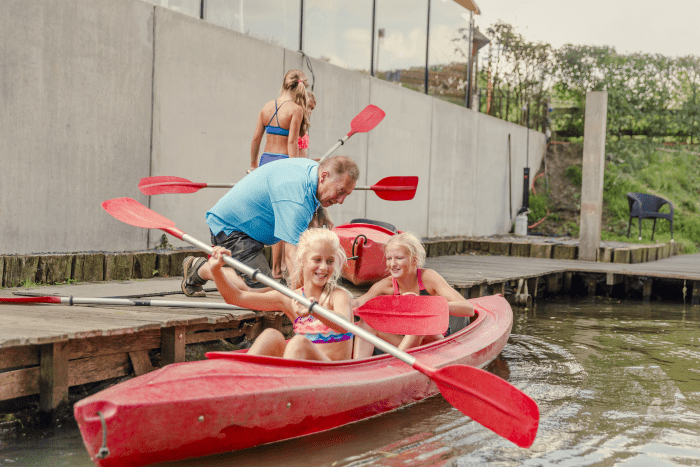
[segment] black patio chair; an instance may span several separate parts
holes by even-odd
[[[643,218],[653,218],[654,222],[651,239],[653,239],[657,219],[662,218],[670,221],[671,238],[673,241],[673,215],[674,209],[673,204],[669,201],[660,197],[653,195],[641,193],[627,193],[630,212],[630,217],[628,229],[628,237],[630,236],[631,224],[633,218],[639,218],[639,240],[641,240],[641,226]],[[659,209],[667,203],[670,208],[670,213],[659,212]]]

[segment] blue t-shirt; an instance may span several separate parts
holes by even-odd
[[[298,244],[300,235],[307,229],[314,213],[320,204],[316,197],[318,181],[318,163],[306,158],[290,158],[263,165],[252,172],[239,182],[206,213],[206,221],[212,233],[216,235],[223,231],[228,236],[234,231],[239,231],[264,244],[271,245],[281,240],[294,245]]]

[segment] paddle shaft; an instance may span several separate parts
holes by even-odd
[[[402,351],[363,329],[321,306],[316,302],[312,303],[309,299],[293,291],[275,280],[244,264],[228,256],[224,256],[224,262],[235,269],[297,301],[322,317],[364,339],[383,351],[414,367],[416,358]],[[163,230],[198,248],[210,254],[213,252],[213,247],[175,228],[164,228]]]
[[[319,159],[319,163],[321,162],[329,156],[339,147],[344,144],[347,139],[351,136],[353,132],[350,132],[342,138],[338,140],[338,142],[330,149]]]
[[[379,189],[383,191],[400,191],[411,190],[415,187],[411,186],[391,186],[383,187],[361,186],[356,186],[353,190],[374,190]],[[235,183],[207,183],[202,188],[231,188],[235,186]],[[182,186],[184,182],[159,182],[157,186]]]
[[[90,298],[67,296],[47,296],[43,297],[29,297],[7,298],[0,298],[0,303],[58,303],[68,305],[111,305],[144,306],[178,307],[185,308],[200,308],[230,310],[244,310],[244,308],[224,303],[186,301],[154,300],[137,300],[113,298]]]

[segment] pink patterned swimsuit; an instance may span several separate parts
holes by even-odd
[[[354,335],[351,333],[339,333],[329,327],[321,321],[310,315],[303,317],[299,316],[294,320],[293,327],[295,334],[303,335],[314,343],[320,344],[340,342],[351,339]],[[303,287],[302,294],[303,296]]]

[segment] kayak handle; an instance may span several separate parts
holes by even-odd
[[[364,240],[363,244],[366,244],[368,240],[366,236],[362,234],[360,234],[354,239],[351,252],[352,256],[346,259],[349,260],[355,260],[359,259],[359,255],[355,255],[355,248],[358,242],[358,239],[362,237]]]

